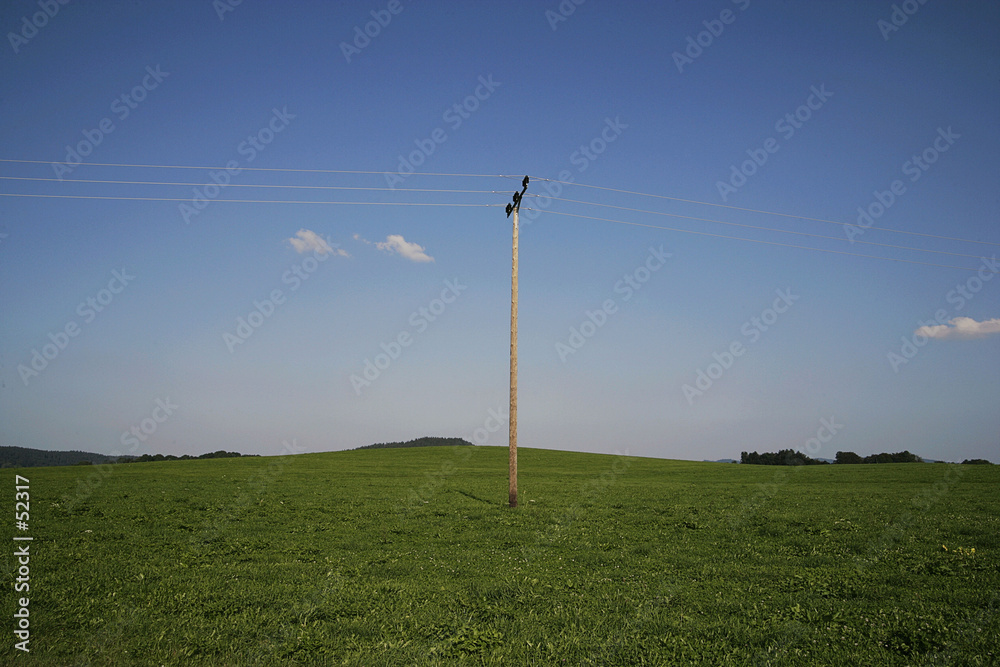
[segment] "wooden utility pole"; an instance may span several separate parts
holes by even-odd
[[[517,507],[518,492],[517,487],[517,337],[518,315],[518,223],[519,205],[529,182],[529,177],[525,176],[522,183],[522,190],[513,194],[513,202],[506,207],[507,217],[513,216],[511,302],[510,351],[510,395],[509,418],[509,506],[513,508]]]

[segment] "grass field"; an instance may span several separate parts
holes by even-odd
[[[40,665],[474,664],[537,665],[701,664],[710,665],[987,665],[1000,663],[1000,467],[935,464],[778,467],[686,462],[520,449],[521,508],[507,509],[506,447],[372,450],[308,455],[2,471],[12,510],[15,471],[31,480],[30,654],[14,649],[15,594],[3,597],[8,628],[0,659],[7,664]],[[8,548],[4,586],[12,590],[16,563]]]

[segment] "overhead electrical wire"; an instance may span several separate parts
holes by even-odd
[[[661,195],[605,186],[600,186],[533,176],[533,180],[619,193],[776,216],[845,226],[851,223],[778,212]],[[493,194],[498,191],[469,191],[408,188],[368,188],[341,186],[286,186],[230,183],[227,187],[284,187],[302,189],[342,189],[398,191],[402,190],[430,192],[459,192]],[[247,167],[240,167],[241,171],[378,175],[391,175],[398,172],[383,171]],[[160,165],[125,163],[83,163],[79,166],[123,167],[128,168],[223,170],[227,167],[183,165]],[[999,246],[999,243],[872,226],[867,229],[953,241]],[[469,174],[438,172],[418,172],[411,175],[444,177],[517,178],[521,176],[498,174]],[[0,177],[17,180],[44,180],[66,182],[100,182],[84,179],[48,179],[21,177]],[[31,164],[52,164],[46,161],[0,158],[0,162]],[[120,181],[121,184],[189,185],[184,183]],[[573,202],[638,211],[642,210],[566,199]],[[649,213],[699,219],[691,216],[645,211]],[[701,219],[724,224],[739,225],[715,220]],[[873,244],[867,241],[855,241],[859,243]],[[781,230],[785,233],[804,233]],[[897,246],[901,249],[912,249],[902,246]],[[189,184],[196,187],[203,184]],[[940,252],[917,249],[926,252]]]
[[[543,211],[553,214],[755,243],[944,268],[970,270],[963,267],[792,244],[685,229],[550,210]],[[552,200],[589,206],[595,206],[645,214],[671,217],[838,241],[846,241],[850,239],[805,232],[628,207],[547,195],[528,193],[535,198],[547,197]],[[598,186],[532,176],[534,180],[606,191],[809,221],[828,223],[846,227],[851,223],[778,212],[721,204],[602,186]],[[432,188],[406,188],[323,185],[293,185],[229,183],[218,187],[377,191],[400,193],[421,192],[456,194],[498,194],[505,191]],[[345,205],[449,207],[498,207],[502,204],[409,202],[341,201],[315,200],[211,199],[227,203]],[[93,179],[70,179],[12,176],[0,176],[2,180],[149,186],[189,186],[197,188],[211,183]],[[190,198],[14,193],[0,193],[0,196],[33,198],[191,202]],[[392,175],[398,172],[382,171],[241,167],[240,171],[376,175]],[[80,166],[164,169],[226,170],[226,167],[116,163],[84,163]],[[999,243],[869,226],[868,229],[946,240],[997,246]],[[888,244],[872,241],[855,240],[854,243],[896,249],[973,258],[980,257],[975,255]],[[467,174],[436,172],[411,173],[411,175],[443,177],[518,178],[522,176],[496,174]],[[27,164],[52,164],[46,161],[0,158],[0,162]],[[525,208],[542,213],[542,209]]]
[[[899,249],[972,258],[979,258],[979,255],[975,255],[895,245],[871,241],[854,240],[846,238],[789,230],[705,218],[655,211],[568,199],[557,197],[549,197],[555,201],[560,201],[597,206],[641,213],[701,221],[773,232],[797,235],[840,241]],[[535,197],[548,196],[535,194]]]
[[[567,185],[648,197],[702,205],[797,219],[834,224],[843,226],[849,224],[844,222],[810,217],[806,216],[728,205],[640,192],[602,186],[598,186],[579,183],[531,177],[536,180],[552,182]],[[1000,243],[959,238],[902,230],[871,226],[864,228],[866,229],[928,237],[938,239],[1000,246]]]
[[[554,214],[620,224],[699,235],[732,240],[737,240],[800,249],[877,259],[944,268],[959,269],[964,271],[975,270],[974,268],[940,264],[857,253],[777,242],[724,235],[715,233],[684,229],[627,221],[555,211],[546,211]],[[525,210],[539,210],[529,208]]]
[[[406,188],[372,187],[318,185],[290,185],[227,183],[223,187],[310,189],[345,190],[372,191],[454,193],[499,194],[504,191],[490,190],[433,189],[429,188]],[[112,180],[90,179],[69,179],[30,177],[0,176],[2,180],[36,181],[51,182],[105,184],[185,186],[202,187],[210,183],[143,181]]]
[[[385,202],[343,201],[274,200],[226,199],[212,199],[211,202],[244,203],[273,204],[315,204],[350,205],[406,206],[474,207],[502,207],[502,204],[456,203]],[[37,194],[20,193],[0,193],[0,196],[38,198],[113,200],[134,201],[164,201],[191,202],[190,198],[133,197],[115,196],[80,195]]]
[[[242,171],[283,172],[304,173],[357,174],[366,175],[386,175],[399,174],[394,171],[375,171],[283,168],[245,167],[238,168]],[[98,163],[88,162],[76,166],[126,167],[137,168],[216,170],[227,170],[225,166],[158,165],[119,163]],[[487,178],[523,178],[518,176],[495,174],[471,174],[449,173],[415,172],[407,176],[480,177]],[[59,164],[48,161],[11,159],[0,158],[0,162],[34,164]]]

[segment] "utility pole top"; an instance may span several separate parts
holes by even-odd
[[[522,182],[522,190],[519,192],[515,191],[513,195],[512,202],[506,206],[506,212],[508,219],[513,211],[519,210],[520,203],[523,196],[529,183],[530,178],[526,175]]]

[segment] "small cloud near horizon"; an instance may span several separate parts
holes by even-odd
[[[915,334],[934,339],[966,339],[979,338],[994,334],[1000,334],[1000,317],[980,322],[968,317],[955,317],[946,324],[931,326],[923,326],[917,329]]]
[[[426,254],[425,248],[416,243],[406,241],[402,235],[388,235],[385,241],[373,243],[377,249],[393,254],[397,254],[414,262],[433,262],[434,258]],[[365,239],[358,234],[354,234],[352,238],[372,246],[372,242]]]
[[[301,229],[295,235],[287,240],[300,255],[309,252],[315,252],[319,254],[335,254],[339,256],[346,257],[351,256],[341,248],[332,246],[323,238],[311,230]]]

